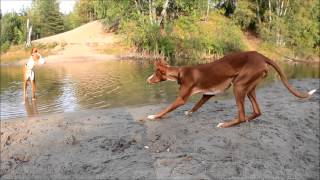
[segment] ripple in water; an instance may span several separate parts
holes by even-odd
[[[147,77],[153,73],[153,69],[152,64],[130,61],[96,61],[92,62],[79,62],[59,64],[48,64],[40,67],[36,67],[37,91],[37,101],[23,101],[22,92],[22,71],[20,66],[5,66],[1,67],[1,89],[0,93],[1,107],[1,119],[7,119],[61,112],[71,112],[86,109],[97,109],[132,105],[153,104],[173,101],[177,95],[178,85],[174,82],[166,82],[155,85],[150,85],[146,83]],[[310,77],[317,77],[319,73],[317,67],[311,67],[303,65],[294,66],[290,65],[281,65],[289,77],[299,78]],[[269,75],[266,82],[273,81],[274,75]],[[29,89],[29,98],[31,95],[31,89]]]

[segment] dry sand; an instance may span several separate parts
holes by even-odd
[[[57,63],[75,61],[82,61],[105,60],[114,60],[122,58],[112,54],[102,54],[96,49],[103,48],[107,45],[119,42],[121,38],[113,33],[108,33],[106,32],[102,23],[98,21],[93,21],[79,27],[69,31],[55,35],[47,37],[32,41],[33,46],[37,48],[37,44],[46,44],[55,43],[59,44],[53,49],[53,54],[45,58],[47,63]],[[25,59],[17,63],[19,64],[24,64],[27,60]]]
[[[98,110],[91,110],[71,113],[47,115],[38,117],[1,121],[1,179],[244,179],[319,179],[319,108],[320,92],[316,92],[313,97],[307,100],[300,100],[288,93],[281,83],[279,82],[258,91],[258,98],[264,115],[249,123],[245,123],[235,127],[226,129],[215,128],[217,124],[223,120],[233,118],[236,112],[236,107],[233,99],[227,100],[210,100],[199,112],[187,117],[183,112],[191,108],[193,104],[189,103],[175,111],[161,121],[140,121],[145,117],[164,108],[166,104]],[[300,90],[319,88],[319,79],[292,80],[291,82]]]

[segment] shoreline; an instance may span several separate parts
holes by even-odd
[[[54,55],[50,55],[45,58],[46,60],[46,64],[64,63],[83,62],[105,61],[125,60],[131,59],[134,60],[152,60],[160,57],[156,56],[150,55],[149,56],[141,55],[138,53],[129,53],[124,55],[106,54],[96,54],[83,56],[68,56],[56,54]],[[24,59],[16,62],[8,63],[1,63],[0,66],[20,66],[24,64],[28,61],[28,59]]]
[[[174,111],[160,121],[145,120],[147,115],[153,114],[164,108],[168,104],[149,105],[137,107],[126,107],[98,110],[85,110],[77,112],[51,114],[38,117],[10,119],[1,121],[1,162],[0,175],[1,179],[41,179],[45,178],[60,179],[117,179],[215,179],[219,178],[248,179],[263,178],[270,179],[294,179],[319,178],[319,105],[320,95],[319,90],[308,100],[299,100],[287,91],[279,81],[257,91],[257,96],[263,115],[249,123],[243,123],[235,127],[224,129],[216,128],[217,124],[227,119],[232,119],[236,114],[236,106],[233,98],[226,100],[211,100],[197,112],[190,116],[185,116],[184,111],[192,107],[194,103],[188,103],[184,106]],[[305,79],[301,80],[290,80],[291,85],[305,92],[310,89],[319,88],[319,79]],[[250,102],[246,100],[247,115],[251,112]]]

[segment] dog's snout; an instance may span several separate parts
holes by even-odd
[[[152,79],[154,75],[152,75],[147,78],[147,82],[151,84],[152,83],[151,80]]]

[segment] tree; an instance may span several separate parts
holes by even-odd
[[[57,0],[33,0],[32,4],[32,8],[30,14],[32,23],[34,26],[35,33],[42,37],[48,36],[63,32],[64,30],[64,24],[62,16],[63,16],[59,11],[59,4]]]
[[[24,32],[22,26],[23,23],[22,20],[17,13],[6,13],[1,19],[1,44],[7,42],[14,44],[17,44],[24,41],[24,35],[23,37]]]
[[[74,10],[77,17],[78,15],[79,19],[79,20],[81,24],[89,22],[89,21],[96,20],[96,15],[95,11],[94,4],[95,1],[81,0],[80,0],[76,2]]]

